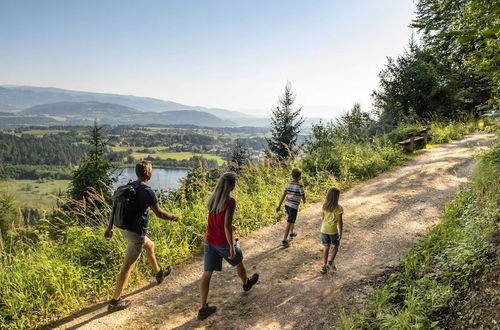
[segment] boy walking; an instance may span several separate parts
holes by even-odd
[[[118,277],[115,290],[112,299],[108,305],[108,311],[112,312],[124,309],[130,306],[131,302],[121,298],[121,294],[128,281],[130,274],[136,263],[141,253],[142,249],[146,250],[146,255],[156,275],[157,284],[161,284],[165,277],[169,275],[171,271],[171,266],[161,269],[156,260],[154,249],[154,243],[146,236],[148,228],[149,218],[149,209],[151,208],[158,218],[175,221],[179,220],[178,216],[167,213],[158,206],[156,195],[147,184],[152,176],[152,164],[148,161],[142,161],[136,164],[135,171],[137,176],[137,180],[131,183],[136,192],[135,203],[137,217],[136,220],[126,225],[122,232],[128,241],[124,262],[120,273]],[[111,217],[109,225],[104,235],[106,239],[111,239],[113,235],[113,221]]]
[[[292,181],[288,182],[282,195],[280,200],[279,205],[276,210],[278,212],[280,211],[283,203],[285,200],[285,208],[288,215],[287,224],[282,244],[285,247],[289,247],[288,235],[291,239],[297,235],[294,231],[294,224],[295,224],[299,206],[301,199],[305,204],[306,200],[304,189],[304,186],[300,183],[301,175],[302,174],[301,170],[297,168],[293,168],[291,173],[292,177]]]

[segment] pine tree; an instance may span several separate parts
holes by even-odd
[[[82,200],[88,195],[88,193],[94,190],[98,193],[103,195],[108,202],[112,196],[108,188],[112,184],[112,180],[110,177],[110,171],[114,168],[113,164],[103,159],[106,143],[103,136],[103,126],[98,126],[97,119],[89,131],[89,137],[87,142],[92,148],[87,154],[85,159],[79,167],[73,171],[71,185],[69,191],[71,199]]]
[[[235,145],[232,150],[231,157],[231,171],[238,172],[241,170],[242,166],[244,166],[248,161],[249,155],[248,148],[244,147],[241,143],[241,141],[237,140]]]
[[[295,96],[291,88],[291,83],[287,81],[284,94],[279,99],[278,105],[272,110],[271,125],[271,130],[272,138],[267,140],[270,151],[274,154],[277,159],[282,160],[286,159],[292,156],[296,153],[298,148],[297,144],[297,140],[300,128],[304,121],[300,114],[302,108],[295,110],[292,107],[295,100]]]

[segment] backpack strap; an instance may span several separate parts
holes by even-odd
[[[139,192],[149,187],[145,185],[140,184],[142,185],[138,186],[140,187],[134,188],[136,195],[137,196]]]

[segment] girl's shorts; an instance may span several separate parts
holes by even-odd
[[[234,245],[236,254],[233,259],[229,259],[230,253],[230,249],[229,245],[223,246],[218,246],[210,244],[211,243],[204,242],[204,271],[222,271],[222,260],[225,259],[230,265],[235,266],[242,262],[243,258],[243,254],[238,242],[235,240]]]
[[[339,245],[339,241],[338,239],[339,235],[337,234],[329,234],[321,233],[321,238],[323,246],[324,245]]]

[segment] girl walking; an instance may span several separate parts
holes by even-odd
[[[259,274],[255,273],[249,278],[244,264],[242,251],[237,241],[233,237],[233,231],[235,228],[232,224],[234,212],[236,207],[236,201],[230,195],[236,184],[236,177],[234,173],[229,172],[224,174],[220,177],[214,190],[208,200],[207,206],[209,214],[208,217],[208,225],[205,238],[204,247],[204,272],[202,276],[200,285],[201,307],[198,312],[198,319],[202,320],[216,312],[216,307],[207,305],[207,300],[210,282],[213,271],[222,271],[222,259],[224,259],[231,265],[236,267],[237,273],[242,281],[244,291],[248,291],[258,282]]]
[[[321,273],[326,273],[330,267],[334,270],[336,270],[334,262],[335,257],[338,251],[339,244],[342,237],[343,221],[342,219],[343,209],[339,204],[340,190],[333,187],[328,190],[325,202],[324,202],[322,210],[323,218],[321,228],[321,239],[324,247],[323,258],[323,265],[321,269]]]

